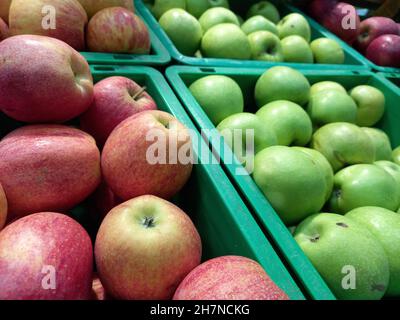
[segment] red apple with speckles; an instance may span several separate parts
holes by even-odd
[[[93,16],[99,11],[106,8],[113,7],[122,7],[127,9],[133,12],[135,11],[134,1],[130,0],[78,0],[87,12],[89,19]]]
[[[8,38],[10,34],[9,31],[8,25],[4,22],[4,20],[0,18],[0,41],[2,41],[7,38]]]
[[[88,109],[93,99],[93,81],[89,66],[85,59],[71,47],[63,42],[53,38],[31,35],[22,35],[8,38],[0,43],[0,94],[0,109],[10,117],[20,121],[32,123],[61,123],[77,117]]]
[[[90,50],[97,52],[120,53],[147,54],[150,52],[151,43],[148,29],[146,25],[139,16],[136,15],[131,11],[121,7],[113,7],[104,9],[95,14],[89,22],[87,30],[87,44]]]
[[[9,15],[9,23],[11,35],[15,35],[30,34],[46,36],[56,38],[65,42],[77,50],[82,52],[85,48],[85,27],[88,21],[87,15],[81,4],[76,0],[13,0],[11,4]],[[54,12],[49,8],[54,8]],[[50,23],[54,21],[54,26]]]
[[[4,190],[0,182],[0,230],[3,228],[6,222],[7,218],[8,206],[6,196],[4,192]]]
[[[36,212],[51,211],[64,212],[80,203],[94,191],[101,181],[100,164],[100,153],[93,138],[84,132],[80,130],[60,125],[32,125],[17,129],[6,136],[0,143],[0,179],[7,198],[9,210],[9,221]]]
[[[82,115],[80,121],[82,129],[92,135],[96,140],[99,146],[103,146],[108,137],[116,126],[124,120],[133,115],[146,110],[156,110],[157,106],[153,99],[145,90],[146,88],[142,87],[132,80],[125,77],[115,76],[103,80],[97,83],[94,88],[94,99],[92,104],[86,113]]]
[[[370,60],[376,64],[381,66],[392,67],[400,68],[400,36],[396,35],[382,35],[371,42],[367,49],[366,53],[366,57]]]
[[[189,273],[179,286],[173,298],[175,300],[289,300],[287,294],[280,289],[269,277],[261,266],[256,262],[248,258],[237,256],[224,256],[207,261],[199,266]]]
[[[144,111],[126,119],[114,129],[107,141],[102,152],[102,170],[105,181],[114,193],[124,201],[138,196],[151,194],[165,199],[169,199],[179,192],[189,179],[192,169],[192,162],[190,158],[191,144],[190,131],[170,114],[162,111]]]
[[[95,258],[99,276],[105,289],[113,298],[128,300],[160,300],[171,299],[178,285],[189,272],[199,265],[201,258],[201,241],[198,232],[190,219],[181,209],[165,200],[152,196],[147,195],[132,199],[113,209],[105,218],[99,229],[95,244]]]
[[[0,18],[1,18],[7,23],[8,23],[9,15],[9,10],[11,3],[12,0],[0,0]]]
[[[23,218],[9,225],[0,232],[0,300],[85,300],[91,298],[93,260],[92,243],[86,231],[75,221],[69,217],[58,213],[44,212],[46,213],[37,213]]]

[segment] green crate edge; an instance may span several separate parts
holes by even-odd
[[[203,164],[197,164],[203,168],[209,181],[211,181],[213,190],[224,203],[238,229],[251,250],[251,254],[255,257],[271,277],[282,289],[286,291],[290,298],[294,300],[304,300],[305,296],[276,253],[272,246],[264,235],[239,195],[219,165]],[[164,77],[160,72],[150,67],[143,67],[91,65],[91,68],[94,78],[100,77],[119,76],[126,76],[126,77],[143,74],[156,84],[158,95],[161,97],[166,110],[172,114],[189,128],[196,132],[198,144],[194,142],[194,149],[196,153],[206,150],[210,154],[209,157],[213,157],[208,147],[200,136],[195,126],[185,111]]]
[[[345,54],[356,60],[360,64],[356,65],[348,65],[344,64],[340,65],[320,64],[281,63],[245,60],[198,58],[186,56],[180,53],[166,34],[162,29],[157,21],[141,0],[135,0],[136,9],[156,34],[173,59],[174,59],[179,63],[185,65],[190,65],[208,67],[208,66],[221,67],[261,68],[276,65],[280,65],[304,69],[327,70],[332,69],[355,70],[368,70],[369,67],[365,58],[343,41],[325,29],[312,19],[307,17],[310,24],[311,28],[322,34],[328,38],[334,39],[339,42],[345,52]],[[282,3],[281,5],[286,7],[289,11],[301,13],[301,12],[292,6]]]

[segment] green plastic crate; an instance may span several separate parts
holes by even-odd
[[[395,89],[399,91],[400,91],[400,73],[383,73],[382,72],[378,73],[379,76],[390,81],[390,84],[388,85],[392,85],[394,84],[396,88]]]
[[[97,64],[106,65],[137,65],[156,66],[160,66],[167,65],[171,61],[171,57],[167,50],[156,35],[151,29],[146,21],[144,21],[149,29],[151,44],[151,49],[150,54],[146,55],[138,54],[110,53],[90,52],[79,52],[84,56],[88,63],[93,65]],[[144,20],[138,11],[137,14]]]
[[[235,175],[237,169],[241,168],[241,164],[235,160],[233,164],[225,164],[223,160],[235,158],[228,146],[221,149],[216,146],[211,146],[215,154],[222,159],[224,168],[232,181],[253,213],[268,237],[284,257],[298,278],[311,296],[316,299],[323,297],[329,297],[330,293],[325,284],[309,261],[294,240],[291,234],[250,176]],[[190,92],[188,88],[193,82],[207,75],[225,75],[234,79],[242,88],[246,103],[246,111],[255,113],[254,88],[257,81],[266,69],[213,68],[175,66],[167,69],[166,75],[194,122],[200,130],[209,129],[203,132],[204,136],[208,142],[220,141],[221,137],[217,132],[208,130],[215,127]],[[400,91],[395,86],[379,76],[369,71],[325,71],[301,70],[312,83],[326,80],[337,81],[349,89],[360,84],[369,84],[383,91],[387,101],[387,110],[383,119],[378,126],[388,134],[394,147],[400,146],[400,130],[398,125],[400,121],[400,109],[398,104],[400,100]]]
[[[184,55],[180,53],[161,27],[148,8],[144,5],[142,0],[134,0],[137,10],[157,35],[172,57],[175,60],[180,64],[202,66],[229,67],[262,68],[266,68],[275,65],[285,65],[298,68],[323,70],[330,69],[359,70],[365,70],[369,69],[364,58],[356,51],[350,47],[344,42],[325,29],[313,20],[308,18],[311,27],[312,35],[312,40],[321,37],[333,38],[338,41],[344,50],[345,54],[345,63],[340,65],[322,64],[286,63],[277,63],[249,60],[218,59],[214,58],[198,58]],[[258,1],[254,0],[244,1],[230,0],[231,8],[238,13],[245,14],[250,5]],[[277,4],[282,17],[287,14],[294,12],[300,12],[295,8],[278,1],[271,1]]]

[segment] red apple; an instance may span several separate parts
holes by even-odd
[[[135,12],[134,1],[130,0],[78,0],[87,12],[89,19],[93,16],[99,11],[106,8],[113,7],[122,7],[128,9],[133,12]]]
[[[76,0],[13,0],[10,8],[9,21],[10,31],[12,35],[32,34],[53,37],[65,42],[77,50],[82,51],[85,49],[85,27],[88,21],[87,15],[80,3]],[[46,6],[54,8],[55,12],[46,11]]]
[[[0,179],[7,197],[9,209],[9,220],[33,213],[44,211],[65,211],[75,206],[81,202],[94,191],[100,182],[100,154],[93,138],[81,130],[59,125],[32,125],[15,130],[5,137],[0,143]]]
[[[63,42],[53,38],[31,35],[22,35],[9,38],[0,43],[0,61],[4,61],[0,65],[0,109],[9,116],[17,120],[30,123],[65,122],[78,116],[87,110],[93,99],[93,81],[89,66],[85,59],[71,47]]]
[[[312,17],[318,21],[322,21],[323,17],[332,10],[337,5],[338,1],[336,0],[322,0],[324,1],[318,0],[313,0],[308,6],[308,11],[311,17]]]
[[[0,300],[79,300],[90,299],[91,294],[93,261],[92,244],[87,232],[75,221],[67,216],[57,213],[37,213],[21,219],[9,225],[0,232]]]
[[[157,110],[157,105],[149,94],[145,92],[145,89],[130,79],[116,76],[104,79],[96,84],[94,88],[94,99],[92,105],[85,114],[81,116],[81,128],[93,136],[96,140],[99,146],[103,146],[108,137],[116,126],[124,120],[133,115],[139,112],[147,110]]]
[[[0,182],[0,230],[3,228],[6,222],[7,218],[8,207],[7,200],[4,190]]]
[[[114,298],[129,300],[158,300],[171,299],[175,290],[184,277],[200,263],[201,257],[201,241],[198,233],[189,217],[180,209],[171,203],[154,196],[142,196],[128,201],[113,209],[105,218],[98,232],[95,245],[95,258],[100,278],[107,292]]]
[[[4,21],[4,20],[0,18],[0,41],[2,41],[7,38],[8,38],[10,34],[9,35],[9,30],[8,26]]]
[[[398,34],[398,27],[396,23],[392,19],[384,17],[371,17],[361,22],[360,27],[360,33],[355,43],[355,47],[361,52],[364,53],[371,42],[378,37],[382,35],[389,34]]]
[[[123,53],[146,54],[150,52],[151,43],[148,29],[146,25],[139,16],[135,15],[132,11],[119,7],[113,7],[104,9],[95,14],[90,21],[87,30],[87,45],[91,51],[115,53]]]
[[[366,53],[366,57],[370,60],[376,64],[382,66],[393,67],[400,68],[400,36],[396,35],[382,35],[371,42],[367,49]]]
[[[111,189],[119,198],[126,200],[143,195],[150,194],[168,199],[174,196],[185,184],[191,175],[192,163],[188,157],[182,160],[184,151],[191,151],[191,139],[189,130],[171,115],[165,112],[157,111],[144,111],[128,118],[115,128],[105,144],[102,155],[102,169],[105,180]]]
[[[4,20],[7,24],[8,23],[9,17],[9,10],[11,3],[12,0],[0,0],[0,18]]]
[[[175,300],[289,300],[288,296],[272,281],[261,266],[256,262],[248,258],[236,256],[225,256],[210,260],[202,264],[189,273],[179,286],[173,298]]]

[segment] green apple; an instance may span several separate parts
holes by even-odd
[[[233,114],[239,113],[243,112],[244,106],[244,100],[242,91],[238,84],[232,79],[226,76],[214,75],[210,75],[202,78],[194,82],[189,88],[194,97],[216,127],[222,120],[223,120]]]
[[[314,161],[312,157],[306,153],[286,146],[274,146],[263,150],[256,155],[254,165],[254,171],[253,176],[256,183],[257,184],[286,225],[291,226],[298,223],[308,216],[317,212],[324,206],[327,189],[324,171],[320,165]]]
[[[145,3],[155,17],[158,19],[166,12],[171,9],[178,8],[185,9],[186,7],[186,0],[144,0]]]
[[[309,217],[296,228],[294,238],[338,299],[349,300],[382,299],[389,283],[390,272],[389,267],[389,262],[383,247],[375,237],[361,224],[345,216],[329,213],[321,213]]]
[[[217,128],[224,138],[226,143],[230,146],[241,163],[246,163],[246,157],[252,157],[259,152],[268,147],[277,145],[278,141],[276,135],[272,129],[264,124],[259,117],[251,113],[238,113],[233,115],[232,115],[222,121]],[[248,134],[251,129],[254,135],[253,146],[247,143],[249,138]]]
[[[318,164],[319,164],[323,171],[325,176],[326,186],[326,190],[327,190],[325,199],[326,201],[330,199],[332,193],[333,187],[334,173],[332,168],[330,164],[326,158],[319,152],[313,149],[301,147],[294,147],[292,148],[306,153],[311,156],[314,161]]]
[[[229,9],[229,5],[228,0],[186,0],[186,10],[192,15],[198,19],[204,12],[213,7],[223,7]]]
[[[193,56],[200,46],[203,34],[201,26],[199,22],[191,15],[182,9],[171,9],[162,15],[159,21],[160,25],[180,52],[185,55]]]
[[[276,25],[264,17],[260,15],[249,18],[241,26],[242,30],[248,35],[254,32],[259,31],[268,31],[278,36],[278,31]]]
[[[233,12],[228,9],[221,7],[217,7],[209,9],[203,13],[199,19],[199,21],[201,25],[204,32],[208,31],[210,29],[215,26],[220,24],[231,23],[240,26],[239,20],[238,20],[237,16]]]
[[[330,123],[320,128],[314,133],[311,144],[312,148],[322,153],[330,163],[335,172],[348,165],[364,163],[373,163],[375,158],[375,151],[374,146],[371,140],[361,128],[353,124],[347,123]]]
[[[389,284],[385,296],[390,297],[400,297],[400,215],[392,211],[383,208],[375,207],[363,207],[353,210],[345,215],[347,217],[361,224],[369,230],[376,238],[380,243],[384,249],[389,261],[390,277]]]
[[[392,176],[395,180],[399,191],[398,190],[399,198],[399,204],[400,202],[400,166],[391,161],[381,160],[382,161],[377,161],[373,163],[383,169]]]
[[[247,60],[251,58],[251,47],[248,39],[246,35],[237,25],[228,23],[226,24],[220,24],[213,27],[206,32],[202,39],[201,48],[202,54],[206,57],[214,58],[237,59]]]
[[[379,166],[372,164],[358,164],[343,169],[337,173],[334,178],[334,190],[329,201],[329,206],[332,212],[344,214],[356,208],[366,206],[379,206],[393,211],[398,209],[400,205],[399,198],[400,197],[397,183],[393,176]]]
[[[314,61],[313,54],[309,44],[303,37],[295,35],[291,35],[293,36],[288,36],[282,39],[281,43],[282,45],[284,60],[285,62],[306,63],[313,63]]]
[[[345,55],[343,49],[338,42],[332,39],[324,38],[318,38],[311,42],[311,49],[313,53],[316,63],[321,64],[343,64],[345,61]]]
[[[400,145],[399,147],[395,148],[392,153],[392,157],[394,162],[395,163],[399,165],[400,165]]]
[[[382,117],[385,111],[385,97],[383,93],[379,90],[371,86],[365,85],[361,85],[354,88],[350,91],[350,95],[354,100],[358,106],[357,123],[358,125],[367,127],[375,125]]]
[[[261,107],[270,102],[278,100],[286,100],[291,101],[300,105],[304,105],[309,99],[310,85],[307,79],[301,72],[291,68],[283,66],[277,66],[269,69],[257,80],[255,91],[255,98],[258,107]]]
[[[308,42],[310,42],[311,36],[311,31],[310,26],[308,22],[305,17],[300,14],[296,13],[291,13],[283,18],[277,25],[279,36],[282,39],[289,36],[293,35],[297,35],[302,37]]]
[[[280,15],[278,9],[271,2],[267,1],[261,1],[257,3],[252,5],[249,10],[247,14],[247,18],[249,18],[257,15],[261,15],[263,16],[275,24],[279,22],[280,18]]]
[[[239,25],[242,26],[244,22],[244,20],[240,15],[236,14],[236,16],[239,22]]]
[[[307,111],[315,126],[322,126],[329,123],[338,122],[356,123],[357,106],[353,100],[346,92],[342,92],[338,90],[327,90],[312,95],[307,107]]]
[[[255,60],[275,62],[282,62],[283,60],[282,48],[280,40],[277,36],[272,33],[268,31],[256,31],[247,36],[250,44],[251,49],[252,59]]]
[[[277,137],[279,145],[288,146],[292,145],[303,146],[309,143],[312,135],[312,123],[309,117],[302,107],[292,102],[283,100],[279,100],[267,104],[259,110],[256,114],[262,121],[265,126],[272,128]]]
[[[343,93],[347,93],[346,89],[340,84],[336,82],[330,81],[320,81],[322,82],[318,82],[312,85],[310,91],[310,96],[312,96],[317,93],[320,92],[336,90],[340,91]]]
[[[373,143],[375,148],[375,161],[384,160],[392,161],[392,151],[390,142],[389,138],[386,133],[379,129],[375,128],[371,128],[367,127],[361,129],[369,136]]]

